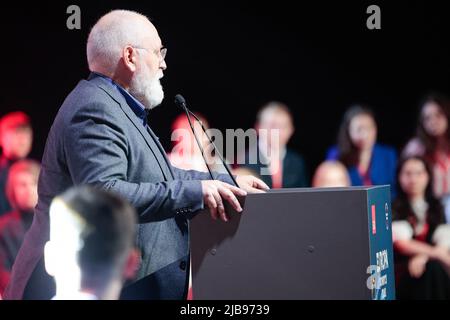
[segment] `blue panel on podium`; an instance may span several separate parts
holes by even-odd
[[[392,244],[392,235],[391,226],[392,220],[390,195],[389,186],[381,186],[383,187],[371,188],[368,189],[368,210],[370,258],[371,266],[368,270],[372,275],[368,281],[368,285],[371,289],[372,297],[373,300],[395,299],[394,266]]]

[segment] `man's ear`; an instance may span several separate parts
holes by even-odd
[[[48,274],[52,276],[54,276],[54,271],[53,247],[51,241],[47,241],[44,248],[44,256],[45,268]]]
[[[139,266],[139,262],[140,258],[139,259],[140,254],[139,250],[135,248],[133,248],[130,252],[128,256],[126,261],[125,266],[123,273],[124,279],[133,279],[136,275]]]
[[[125,66],[129,71],[134,72],[136,71],[137,51],[136,49],[131,46],[125,46],[122,52],[122,58]]]

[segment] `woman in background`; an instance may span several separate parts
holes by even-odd
[[[397,159],[397,154],[394,148],[377,143],[377,126],[374,114],[370,109],[364,106],[356,105],[347,110],[344,116],[338,135],[338,142],[337,146],[333,147],[328,151],[327,160],[337,160],[343,163],[347,169],[353,186],[387,185],[391,185],[391,194],[395,195],[396,188],[395,175],[395,171]]]
[[[449,109],[450,101],[444,96],[437,94],[427,96],[421,105],[416,133],[416,137],[410,140],[404,149],[402,155],[405,156],[423,156],[432,168],[433,174],[433,190],[435,195],[439,198],[444,198],[450,194],[450,139],[449,120],[450,114]]]
[[[392,229],[394,245],[397,299],[450,299],[450,226],[444,224],[444,217],[443,208],[439,200],[432,193],[432,176],[430,168],[423,158],[413,156],[404,159],[399,163],[397,176],[399,187],[398,197],[393,204],[393,218]]]

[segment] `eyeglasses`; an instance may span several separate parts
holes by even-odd
[[[154,53],[157,55],[159,55],[160,61],[164,61],[167,53],[167,48],[165,47],[163,47],[159,50],[153,50],[153,54]],[[135,46],[132,46],[136,49],[140,49],[145,50],[151,52],[149,51],[152,51],[147,48]]]

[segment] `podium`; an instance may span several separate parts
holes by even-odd
[[[230,221],[226,222],[212,219],[205,209],[191,221],[191,251],[194,299],[241,300],[260,299],[264,300],[329,299],[357,299],[372,300],[395,299],[395,292],[391,221],[390,186],[375,186],[373,187],[280,189],[258,194],[248,194],[243,201],[243,213],[232,212],[228,206]]]

